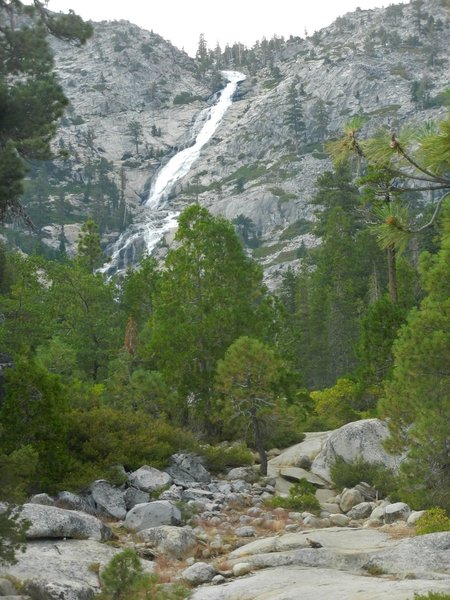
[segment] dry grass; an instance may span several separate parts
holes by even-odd
[[[416,534],[415,528],[396,524],[386,525],[380,527],[380,530],[386,533],[393,539],[400,539],[414,537]]]

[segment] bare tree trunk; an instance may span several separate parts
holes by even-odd
[[[267,474],[267,458],[263,443],[262,436],[260,428],[260,424],[258,419],[253,413],[252,417],[255,437],[255,446],[260,458],[261,468],[260,467],[261,475],[266,476]]]

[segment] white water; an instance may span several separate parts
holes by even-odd
[[[146,252],[149,256],[156,245],[168,231],[173,230],[177,224],[179,211],[170,210],[168,199],[169,195],[175,184],[187,174],[198,157],[202,148],[212,137],[226,112],[232,103],[234,94],[239,83],[247,77],[243,74],[235,71],[221,71],[228,83],[221,92],[218,103],[205,110],[209,113],[204,124],[199,132],[193,145],[181,151],[171,158],[167,164],[162,168],[152,186],[149,197],[143,207],[141,221],[133,224],[129,231],[122,234],[112,247],[111,261],[99,270],[103,272],[120,271],[136,261],[136,246],[144,244]]]

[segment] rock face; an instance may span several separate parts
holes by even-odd
[[[142,530],[163,525],[178,525],[181,521],[181,514],[177,507],[171,501],[164,500],[142,504],[138,504],[128,512],[124,524],[127,529],[138,532]]]
[[[388,429],[386,424],[378,419],[368,419],[347,424],[332,433],[318,455],[313,462],[311,468],[312,472],[329,481],[330,481],[330,467],[338,457],[349,463],[358,459],[371,463],[379,463],[394,471],[399,467],[400,459],[387,453],[383,448],[382,443],[388,436]]]
[[[446,112],[438,96],[448,85],[448,59],[449,33],[445,3],[439,0],[424,0],[419,17],[412,3],[402,5],[397,16],[384,9],[358,10],[341,17],[328,27],[303,40],[295,22],[291,38],[285,42],[278,39],[269,60],[280,74],[274,79],[262,46],[255,56],[260,63],[239,89],[236,100],[214,136],[186,177],[174,191],[172,206],[182,206],[197,201],[231,220],[244,216],[252,225],[252,238],[264,248],[251,250],[264,267],[268,278],[275,280],[284,265],[297,266],[296,250],[302,242],[309,247],[317,244],[311,226],[314,210],[311,203],[317,177],[332,166],[321,144],[341,132],[345,123],[355,114],[368,118],[362,135],[386,125],[394,128],[441,118]],[[174,149],[190,142],[193,126],[211,93],[207,78],[201,76],[196,62],[157,35],[121,21],[96,23],[94,36],[82,49],[54,42],[59,77],[71,104],[58,132],[57,144],[70,149],[70,173],[62,174],[68,183],[82,181],[83,161],[104,158],[114,164],[114,180],[120,186],[120,169],[125,169],[128,182],[125,191],[128,209],[139,211],[136,195],[145,198],[152,178]],[[300,92],[305,130],[300,145],[286,121],[291,84]],[[92,207],[83,205],[82,194],[70,193],[68,199],[80,222],[66,226],[69,247],[74,248],[80,225]],[[143,141],[137,151],[127,130],[128,123],[136,119],[143,127]],[[49,222],[45,228],[47,244],[57,247],[59,230],[57,224]],[[425,86],[424,97],[412,94],[413,84]],[[174,104],[175,98],[185,92],[192,101]],[[246,66],[235,62],[227,67],[245,70]]]
[[[112,534],[110,528],[103,524],[100,520],[93,516],[55,507],[35,504],[25,504],[21,513],[21,519],[29,520],[31,524],[26,534],[28,539],[62,538],[89,539],[100,541],[104,541],[109,540]]]

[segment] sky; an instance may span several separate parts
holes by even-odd
[[[357,8],[366,9],[380,7],[399,2],[399,0],[223,0],[219,2],[210,0],[49,0],[48,8],[57,12],[72,9],[86,20],[127,20],[164,37],[193,56],[197,48],[200,34],[204,33],[208,47],[213,48],[218,41],[222,47],[227,43],[241,42],[248,46],[265,37],[269,39],[275,34],[287,37],[291,35],[305,37],[305,28],[309,35],[330,24],[338,17]]]

